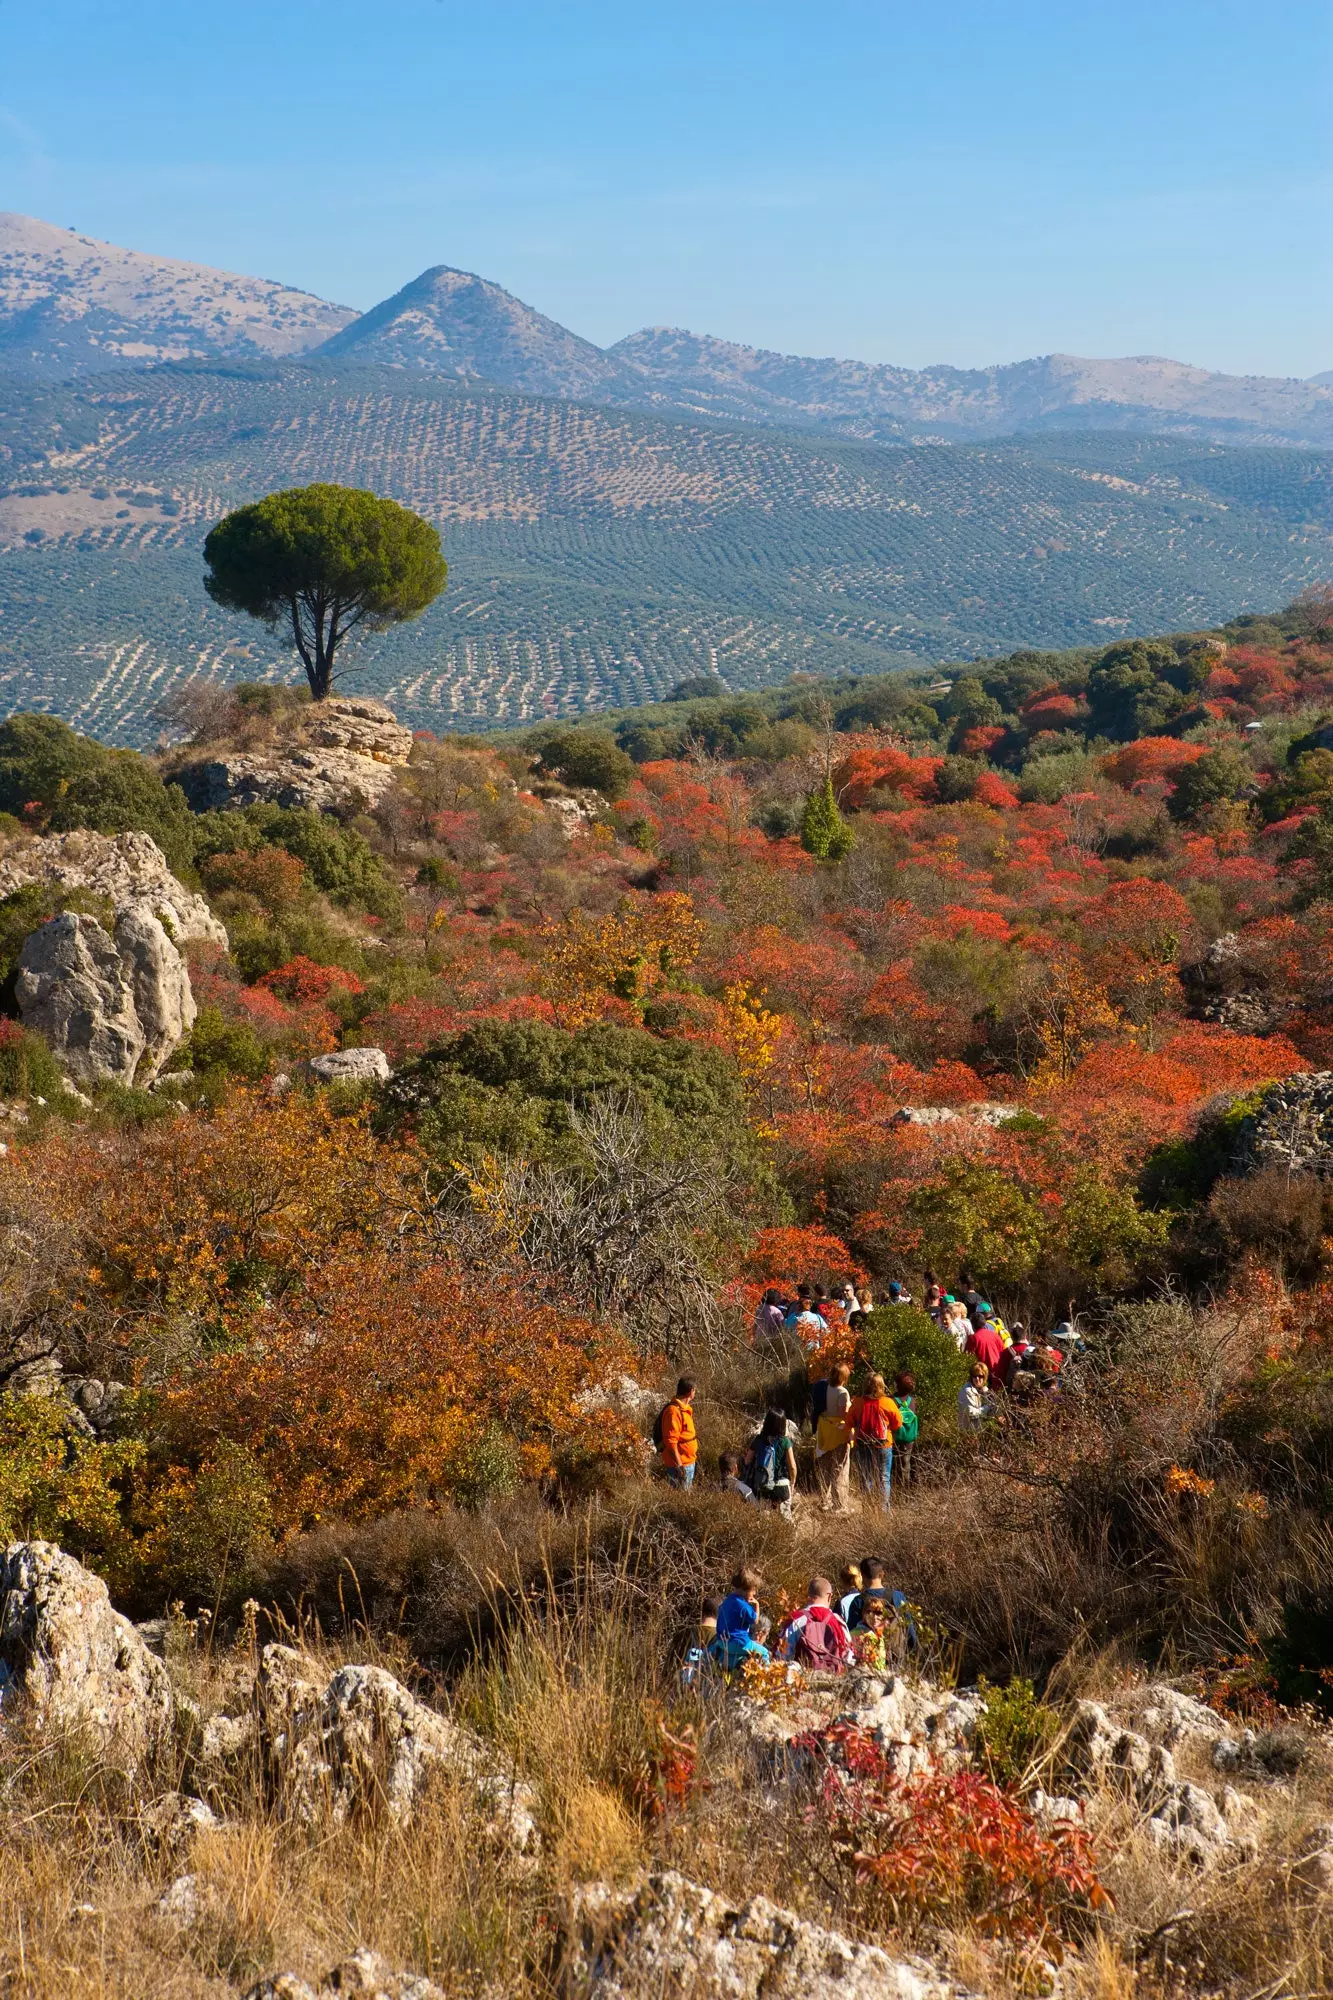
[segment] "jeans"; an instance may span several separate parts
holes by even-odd
[[[855,1460],[860,1484],[868,1496],[879,1499],[885,1507],[891,1503],[891,1492],[893,1451],[891,1446],[882,1446],[858,1440],[855,1446]]]
[[[696,1468],[695,1463],[682,1466],[669,1466],[664,1468],[665,1476],[671,1483],[684,1488],[690,1487],[693,1482]]]
[[[849,1443],[828,1452],[817,1454],[814,1468],[823,1512],[845,1513],[848,1509],[851,1447]]]

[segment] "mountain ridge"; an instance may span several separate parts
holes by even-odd
[[[1094,359],[1057,353],[970,370],[939,363],[920,370],[847,359],[789,355],[675,327],[645,327],[602,349],[479,274],[435,264],[362,315],[283,285],[115,247],[33,219],[0,213],[0,370],[53,379],[174,360],[319,358],[486,382],[532,394],[888,442],[979,439],[1066,428],[1112,428],[1232,442],[1326,446],[1333,443],[1333,370],[1309,379],[1231,375],[1154,355]]]

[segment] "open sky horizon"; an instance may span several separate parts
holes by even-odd
[[[0,205],[133,248],[277,279],[363,311],[435,263],[476,270],[601,346],[645,325],[670,324],[782,351],[909,365],[985,366],[1047,353],[1164,355],[1227,372],[1306,377],[1333,369],[1333,12],[1323,0],[1163,0],[1079,9],[1051,0],[960,0],[929,13],[894,0],[835,0],[818,11],[783,0],[676,0],[670,10],[528,0],[232,0],[224,13],[178,0],[0,0]]]

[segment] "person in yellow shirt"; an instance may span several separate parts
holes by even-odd
[[[675,1395],[665,1406],[658,1419],[656,1440],[664,1476],[678,1486],[689,1487],[694,1480],[698,1446],[693,1406],[696,1385],[693,1378],[684,1375],[678,1381]]]

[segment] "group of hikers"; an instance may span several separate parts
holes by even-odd
[[[916,1646],[916,1630],[905,1596],[888,1585],[883,1561],[869,1557],[843,1568],[836,1588],[830,1579],[819,1575],[810,1580],[807,1603],[773,1631],[771,1619],[760,1609],[761,1573],[745,1566],[735,1573],[726,1597],[704,1599],[701,1630],[686,1659],[685,1679],[691,1683],[709,1666],[731,1676],[751,1666],[767,1666],[776,1658],[808,1671],[840,1675],[857,1665],[883,1674]]]
[[[871,1373],[861,1394],[853,1397],[848,1388],[851,1364],[838,1363],[810,1387],[809,1410],[815,1448],[815,1483],[824,1512],[849,1512],[851,1470],[855,1463],[862,1493],[883,1506],[890,1503],[895,1449],[905,1478],[911,1478],[911,1453],[919,1425],[913,1376],[899,1374],[892,1397],[881,1375]],[[771,1408],[745,1450],[725,1449],[718,1459],[718,1474],[725,1490],[743,1501],[771,1504],[790,1517],[798,1485],[797,1445],[802,1427],[782,1409]],[[697,1386],[693,1377],[681,1376],[674,1395],[659,1414],[653,1439],[663,1477],[684,1488],[694,1485],[698,1461],[698,1439],[694,1408]]]
[[[862,1361],[858,1393],[852,1392],[853,1363],[840,1360],[819,1374],[795,1400],[798,1415],[771,1407],[744,1450],[726,1449],[718,1457],[718,1475],[725,1490],[743,1501],[770,1504],[790,1517],[798,1486],[798,1447],[805,1415],[813,1435],[813,1481],[822,1511],[840,1515],[850,1511],[853,1473],[861,1496],[878,1506],[891,1504],[894,1480],[911,1483],[920,1419],[914,1374],[900,1371],[890,1385]],[[920,1309],[951,1337],[972,1366],[957,1395],[957,1428],[968,1437],[1007,1420],[1007,1409],[1061,1396],[1061,1370],[1070,1355],[1084,1350],[1071,1320],[1060,1321],[1046,1340],[1031,1340],[1021,1322],[1009,1326],[966,1271],[950,1292],[927,1270]],[[832,1331],[846,1329],[855,1338],[875,1308],[869,1288],[847,1281],[835,1293],[802,1283],[791,1297],[774,1287],[765,1291],[755,1313],[755,1341],[795,1336],[812,1362]],[[688,1488],[695,1481],[699,1449],[694,1407],[697,1383],[684,1375],[654,1426],[653,1441],[662,1475],[676,1485]],[[883,1311],[916,1303],[901,1282],[889,1284]]]

